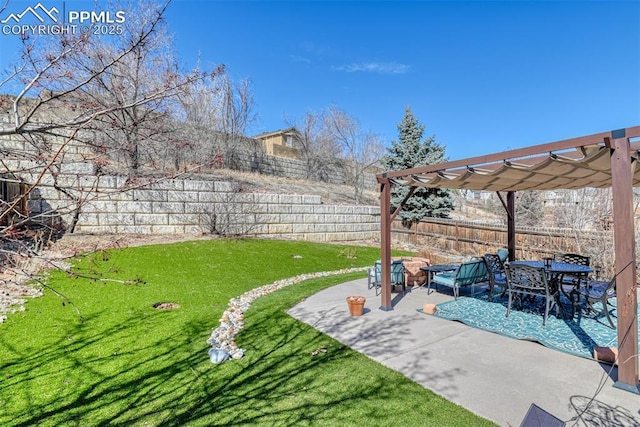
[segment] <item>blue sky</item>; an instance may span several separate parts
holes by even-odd
[[[291,2],[202,1],[174,0],[167,17],[182,59],[192,64],[199,55],[205,65],[224,63],[234,78],[249,78],[253,83],[256,111],[261,116],[255,132],[274,130],[284,126],[283,117],[301,118],[307,110],[319,110],[335,104],[360,120],[363,127],[381,135],[387,141],[394,139],[406,105],[410,105],[416,117],[426,125],[426,135],[436,134],[436,140],[445,145],[451,160],[640,124],[640,2],[592,1],[491,1],[447,1],[371,2],[367,1]]]
[[[403,118],[405,106],[410,105],[416,117],[426,126],[426,135],[434,134],[452,160],[640,124],[640,1],[409,1],[405,2],[359,1],[299,1],[295,2],[174,0],[166,16],[179,58],[186,69],[200,61],[206,67],[224,64],[233,79],[251,79],[258,121],[250,131],[254,134],[286,127],[285,118],[299,119],[309,110],[318,111],[334,104],[360,120],[363,128],[379,134],[387,143],[397,137],[397,124]],[[0,34],[0,59],[5,66],[13,45]],[[12,0],[10,9],[38,3]],[[40,0],[47,5],[61,2]]]

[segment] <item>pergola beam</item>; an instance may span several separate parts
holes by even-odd
[[[429,165],[398,171],[383,172],[377,175],[379,179],[397,178],[412,175],[416,175],[470,166],[500,162],[506,159],[514,159],[576,148],[576,147],[594,145],[603,143],[605,139],[611,136],[611,132],[604,132],[596,134],[533,146],[469,158],[437,164]],[[640,125],[626,129],[626,133],[631,137],[636,136],[640,136]]]
[[[409,198],[412,196],[416,189],[416,187],[411,187],[409,191],[405,197],[397,208],[393,213],[391,217],[390,221],[393,222],[404,206]]]

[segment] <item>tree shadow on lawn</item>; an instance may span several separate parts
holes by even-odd
[[[0,423],[19,426],[44,425],[129,425],[139,423],[162,426],[190,424],[211,425],[236,425],[252,423],[285,424],[314,423],[343,424],[349,420],[340,418],[363,406],[370,415],[392,411],[383,401],[396,394],[395,382],[372,373],[371,377],[347,390],[339,384],[362,359],[354,358],[354,351],[323,335],[279,312],[284,322],[275,330],[273,320],[264,317],[243,331],[242,340],[248,346],[245,358],[213,366],[208,358],[204,332],[210,330],[209,320],[188,323],[179,333],[146,341],[145,345],[135,345],[142,334],[161,329],[162,322],[170,321],[164,313],[137,315],[96,335],[88,325],[92,318],[78,324],[66,324],[64,338],[40,351],[28,351],[10,347],[5,339],[0,338],[0,344],[11,357],[0,363],[1,381],[0,401],[5,409],[18,411],[10,414],[0,412]]]
[[[4,408],[20,408],[19,413],[3,414],[0,410],[0,419],[12,425],[57,425],[74,423],[89,424],[111,423],[121,417],[130,420],[130,411],[148,413],[147,408],[158,410],[157,405],[164,405],[165,399],[177,397],[193,375],[189,369],[206,359],[206,352],[201,348],[195,352],[190,338],[197,335],[195,328],[168,340],[164,337],[137,345],[146,323],[153,329],[154,325],[162,321],[162,313],[151,315],[142,313],[131,317],[125,322],[113,326],[98,334],[90,327],[91,321],[103,317],[103,312],[85,319],[82,323],[63,325],[65,332],[58,342],[43,349],[28,350],[11,347],[5,339],[0,339],[0,345],[12,356],[0,365],[0,370],[3,374],[1,397]],[[201,338],[202,325],[198,325],[198,331]]]
[[[202,378],[206,399],[192,405],[180,415],[163,425],[193,423],[207,419],[207,425],[298,425],[302,424],[341,425],[359,424],[352,416],[379,417],[374,423],[384,423],[384,417],[404,409],[385,406],[389,398],[398,396],[397,383],[388,376],[380,376],[378,371],[390,372],[395,379],[401,377],[397,373],[376,368],[376,363],[368,360],[346,346],[283,313],[260,314],[261,320],[256,319],[237,337],[248,345],[246,358],[231,362],[234,371],[225,377],[225,383],[206,382]],[[371,364],[371,372],[355,381],[349,377],[363,373],[355,371],[361,367],[364,359]],[[220,418],[209,418],[214,412]],[[278,316],[278,321],[274,322],[273,316]]]

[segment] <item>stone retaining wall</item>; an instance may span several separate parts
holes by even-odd
[[[245,137],[235,153],[236,159],[235,169],[237,170],[298,179],[308,179],[308,166],[304,160],[266,154],[263,150],[260,141],[252,138]],[[87,158],[94,157],[90,146],[76,141],[67,141],[63,138],[51,138],[51,147],[49,147],[49,154],[56,152],[64,142],[65,146],[63,153],[64,160],[60,163],[64,169],[71,169],[77,168],[77,162],[82,162]],[[5,135],[0,138],[0,150],[3,150],[3,158],[16,158],[25,159],[29,158],[25,153],[37,154],[41,147],[37,148],[31,144],[21,135]],[[335,166],[326,178],[329,183],[341,185],[348,184],[347,172],[349,167],[348,163]],[[369,172],[365,173],[364,186],[369,189],[375,189],[378,185],[375,175],[379,171],[373,169]],[[126,162],[120,164],[117,159],[111,159],[117,169],[111,169],[111,173],[119,173],[126,170]],[[4,124],[11,123],[11,115],[7,112],[0,112],[0,123]],[[20,153],[12,156],[11,152]],[[72,166],[66,166],[69,162]],[[63,169],[62,173],[68,172]],[[72,171],[68,173],[77,173]]]
[[[79,183],[78,188],[83,189],[75,194],[88,199],[82,204],[75,231],[98,233],[133,233],[148,234],[217,232],[223,234],[243,234],[262,237],[272,237],[319,241],[351,241],[379,238],[380,227],[379,206],[358,206],[324,205],[320,196],[311,195],[270,194],[245,192],[234,183],[227,181],[183,180],[162,180],[135,189],[122,177],[110,176],[70,175],[62,178]],[[75,206],[71,198],[44,180],[29,202],[30,210],[35,214],[52,210],[60,214],[67,226],[72,222]]]
[[[271,155],[261,152],[246,150],[240,150],[237,155],[238,164],[236,166],[238,170],[297,179],[308,179],[308,165],[302,160],[276,156]],[[334,184],[342,185],[348,183],[347,170],[350,166],[346,163],[340,166],[336,165],[327,178],[327,182]],[[364,174],[364,187],[370,189],[375,189],[378,184],[375,174],[380,171],[373,170]]]
[[[0,137],[3,162],[0,169],[3,179],[20,180],[28,185],[40,180],[30,196],[28,207],[31,216],[51,217],[53,223],[58,224],[60,218],[68,230],[73,226],[75,231],[99,233],[198,233],[207,232],[231,235],[236,234],[321,241],[343,241],[373,239],[379,238],[379,206],[325,206],[319,196],[252,193],[237,187],[232,182],[199,180],[161,180],[153,183],[141,182],[146,178],[136,178],[130,182],[126,177],[111,175],[99,175],[101,168],[88,159],[92,158],[90,146],[74,141],[68,143],[62,138],[53,138],[47,150],[49,157],[64,144],[64,149],[54,163],[47,164],[47,157],[39,156],[38,148],[20,135]],[[306,178],[307,167],[304,161],[280,157],[268,156],[259,150],[250,148],[258,143],[253,139],[240,156],[238,169],[293,178]],[[344,168],[337,167],[330,179],[334,183],[346,182]],[[377,184],[373,173],[367,177],[367,187],[375,188]],[[0,113],[0,122],[9,122],[11,118],[8,113]]]

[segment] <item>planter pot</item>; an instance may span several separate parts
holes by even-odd
[[[350,313],[353,316],[362,316],[364,309],[364,305],[367,299],[363,296],[349,296],[346,298]]]

